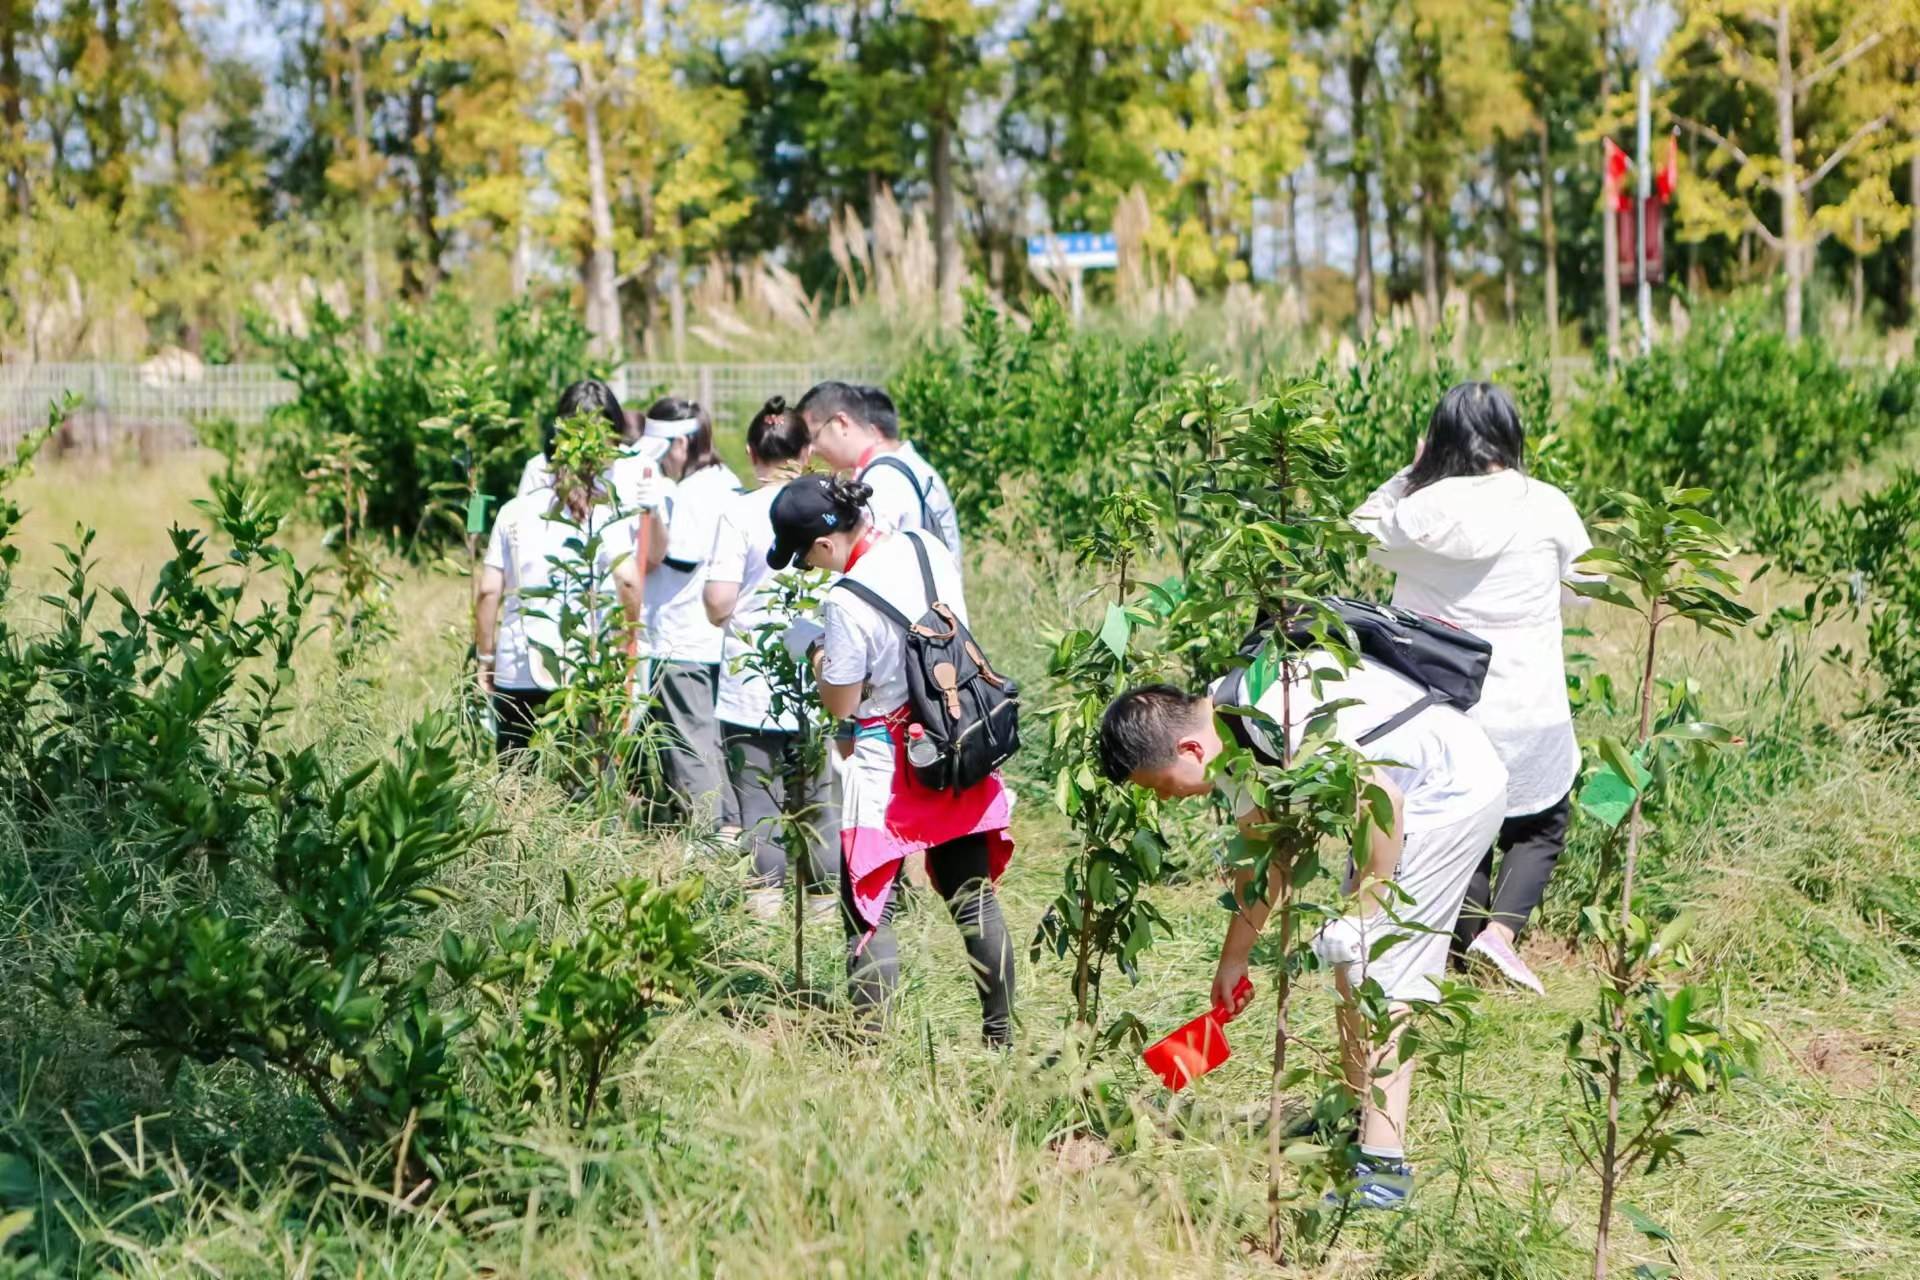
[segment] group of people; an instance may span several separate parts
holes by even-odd
[[[805,645],[823,713],[844,728],[808,799],[816,820],[805,858],[821,894],[837,896],[848,942],[849,989],[855,1006],[877,1017],[899,976],[892,923],[906,857],[924,851],[928,877],[963,933],[991,1045],[1012,1036],[1013,955],[994,885],[1011,855],[1009,793],[997,775],[958,793],[926,789],[909,766],[905,619],[941,602],[967,624],[959,526],[945,480],[901,435],[885,390],[836,382],[818,384],[791,407],[776,397],[751,419],[746,438],[756,486],[746,491],[713,452],[711,425],[700,406],[667,397],[630,424],[601,383],[568,388],[559,413],[600,412],[622,448],[608,474],[583,481],[556,473],[547,450],[529,461],[521,494],[501,509],[477,587],[475,644],[504,752],[525,746],[532,716],[553,686],[516,595],[544,585],[561,545],[600,510],[615,532],[602,542],[632,552],[604,566],[640,639],[651,711],[666,735],[666,778],[694,821],[738,837],[752,854],[749,907],[771,915],[799,851],[782,847],[778,779],[791,769],[798,723],[771,710],[767,688],[743,659],[761,627],[798,625],[778,615],[776,576],[806,566],[832,576]],[[1321,707],[1329,707],[1334,736],[1372,761],[1367,782],[1390,800],[1392,822],[1373,826],[1365,864],[1349,871],[1357,906],[1314,940],[1345,998],[1371,979],[1397,1012],[1435,999],[1446,966],[1482,962],[1523,990],[1543,991],[1515,943],[1543,896],[1566,837],[1579,758],[1563,676],[1562,607],[1590,540],[1563,492],[1525,473],[1525,429],[1510,397],[1493,384],[1457,385],[1437,404],[1412,459],[1351,514],[1395,579],[1392,604],[1472,631],[1492,646],[1480,700],[1467,712],[1433,701],[1428,690],[1367,656],[1349,667],[1325,652],[1281,653],[1266,684],[1243,695],[1297,745]],[[1226,792],[1242,828],[1256,839],[1270,824],[1229,772],[1214,766],[1225,750],[1213,687],[1195,692],[1157,683],[1124,691],[1104,712],[1100,762],[1110,780],[1144,786],[1169,799]],[[1349,1080],[1359,1100],[1357,1204],[1396,1208],[1412,1193],[1404,1136],[1414,1062],[1400,1057],[1397,1033],[1375,1044],[1344,997],[1340,1025]],[[1258,893],[1241,877],[1213,983],[1214,1003],[1236,1014],[1248,998],[1243,980],[1277,886]]]
[[[567,579],[600,582],[632,638],[664,781],[691,829],[742,842],[753,860],[746,905],[761,918],[775,917],[796,864],[811,872],[806,888],[846,922],[851,999],[876,1019],[899,979],[893,925],[905,859],[924,852],[927,877],[962,929],[990,1043],[1008,1043],[1012,1033],[1013,951],[993,885],[1011,857],[1009,793],[997,776],[957,794],[922,787],[905,766],[907,673],[904,634],[892,615],[918,617],[937,599],[966,621],[959,524],[950,491],[937,470],[900,434],[894,404],[884,389],[829,380],[790,404],[775,396],[752,417],[745,436],[755,486],[748,490],[714,451],[712,423],[701,405],[667,396],[631,421],[608,386],[590,379],[568,387],[514,498],[500,509],[475,583],[474,642],[481,687],[494,711],[497,747],[505,755],[528,747],[540,709],[566,679],[552,596]],[[801,656],[812,665],[823,712],[843,728],[804,797],[810,831],[803,848],[788,848],[784,781],[804,766],[798,709],[780,706],[750,657],[764,628],[786,626],[777,576],[811,567],[835,577],[811,624],[818,636]],[[579,475],[556,457],[557,425],[584,417],[603,423],[614,449],[610,465]],[[596,565],[569,566],[591,546]]]

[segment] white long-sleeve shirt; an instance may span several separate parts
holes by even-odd
[[[1485,638],[1493,648],[1481,699],[1469,714],[1481,726],[1508,770],[1508,814],[1513,817],[1543,811],[1567,793],[1578,775],[1580,759],[1566,691],[1562,623],[1563,580],[1573,575],[1572,563],[1592,546],[1585,527],[1565,493],[1515,470],[1441,480],[1409,496],[1403,471],[1376,490],[1353,514],[1353,523],[1377,541],[1370,558],[1395,574],[1394,605],[1446,620]]]

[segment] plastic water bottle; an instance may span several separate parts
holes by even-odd
[[[906,737],[906,751],[909,762],[916,767],[927,767],[933,765],[939,759],[939,750],[933,741],[926,736],[924,726],[917,722],[908,725]]]

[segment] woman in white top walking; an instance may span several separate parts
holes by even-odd
[[[1493,650],[1481,700],[1469,714],[1485,731],[1508,770],[1508,812],[1498,840],[1471,883],[1455,929],[1458,954],[1485,959],[1514,982],[1540,994],[1542,985],[1514,948],[1517,936],[1541,901],[1565,841],[1580,758],[1566,692],[1561,609],[1573,562],[1592,546],[1580,517],[1562,490],[1524,474],[1525,432],[1510,396],[1489,382],[1470,382],[1449,389],[1435,409],[1412,465],[1378,488],[1353,515],[1354,524],[1378,540],[1372,559],[1396,574],[1393,604],[1446,620],[1487,639]]]
[[[775,539],[769,511],[786,484],[799,474],[808,448],[805,424],[780,396],[769,399],[749,425],[746,445],[760,487],[734,497],[721,514],[708,564],[704,601],[708,618],[726,632],[716,700],[731,804],[722,811],[736,816],[752,855],[753,875],[747,906],[762,919],[778,916],[790,861],[780,828],[785,780],[802,765],[799,718],[791,708],[775,714],[769,683],[743,661],[757,650],[758,633],[768,627],[784,627],[792,618],[778,608],[776,573],[766,559]],[[825,758],[801,800],[810,809],[809,887],[830,896],[839,879],[839,814],[833,805]]]
[[[699,404],[668,396],[649,407],[642,434],[647,438],[670,440],[658,464],[676,484],[669,499],[667,547],[664,563],[646,578],[643,652],[651,661],[652,721],[664,731],[660,756],[666,783],[696,829],[710,833],[723,817],[719,810],[723,783],[719,729],[714,706],[723,632],[708,619],[703,600],[708,560],[721,511],[741,489],[739,480],[714,452],[710,420]]]

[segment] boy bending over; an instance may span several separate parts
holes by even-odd
[[[1376,763],[1367,778],[1392,800],[1391,828],[1373,827],[1367,868],[1350,870],[1348,893],[1361,888],[1357,915],[1327,925],[1314,947],[1333,966],[1341,1000],[1339,1025],[1347,1082],[1361,1102],[1356,1205],[1399,1209],[1411,1195],[1412,1171],[1405,1159],[1405,1128],[1414,1062],[1397,1063],[1399,1026],[1411,1003],[1435,1001],[1452,931],[1471,878],[1504,818],[1507,774],[1486,736],[1466,715],[1447,705],[1429,705],[1383,733],[1379,730],[1426,693],[1391,669],[1363,660],[1344,674],[1330,653],[1297,654],[1269,687],[1247,689],[1254,706],[1276,727],[1285,721],[1293,749],[1298,751],[1308,723],[1322,703],[1358,700],[1333,710],[1335,738]],[[1142,686],[1122,694],[1106,709],[1101,726],[1102,765],[1112,781],[1131,780],[1166,799],[1200,796],[1232,780],[1210,777],[1210,765],[1224,750],[1213,697],[1218,681],[1206,695],[1192,695],[1169,685]],[[1228,925],[1213,986],[1213,1001],[1237,1014],[1247,1000],[1232,997],[1280,887],[1276,860],[1265,900],[1251,901],[1249,871],[1236,872],[1234,889],[1239,908]],[[1368,977],[1374,979],[1392,1005],[1397,1029],[1377,1051],[1369,1045],[1351,997]],[[1267,817],[1242,796],[1235,806],[1242,830],[1257,836]],[[1388,879],[1406,895],[1389,920],[1373,887]],[[1256,750],[1277,758],[1257,719],[1242,719]],[[1400,939],[1370,962],[1366,959],[1374,941],[1391,934]]]

